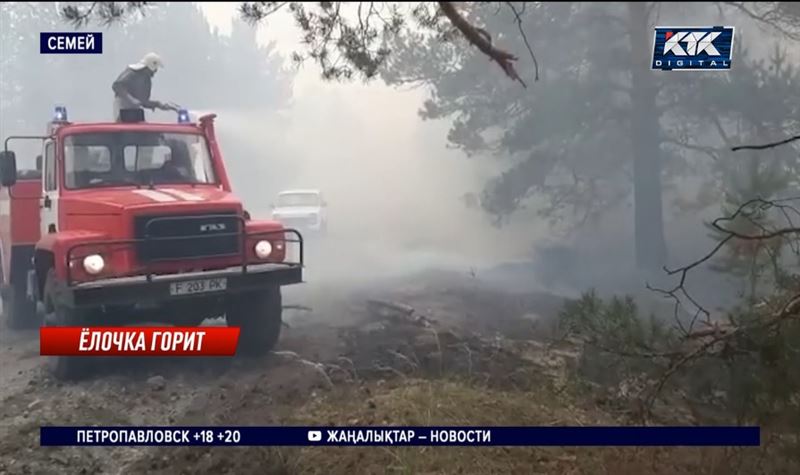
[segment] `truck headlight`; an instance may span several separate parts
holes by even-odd
[[[104,260],[101,256],[97,254],[93,254],[88,256],[84,258],[83,263],[84,268],[86,272],[92,275],[96,275],[103,271],[105,264]]]
[[[270,242],[265,240],[261,240],[256,243],[254,250],[257,257],[261,259],[265,259],[270,256],[272,250],[272,246]]]

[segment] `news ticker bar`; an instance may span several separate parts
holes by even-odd
[[[258,427],[252,426],[234,427],[40,427],[40,446],[312,446],[760,446],[760,427],[489,427]]]

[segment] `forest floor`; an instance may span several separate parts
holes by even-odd
[[[0,345],[0,474],[109,474],[418,473],[422,474],[553,473],[752,473],[767,453],[762,449],[687,448],[385,447],[68,447],[44,448],[39,446],[40,425],[360,425],[367,426],[462,425],[617,425],[631,422],[574,384],[574,371],[582,354],[578,342],[547,340],[564,299],[543,292],[511,293],[483,285],[477,277],[432,273],[399,279],[385,279],[361,286],[312,285],[287,292],[286,303],[307,305],[311,311],[286,310],[287,326],[274,353],[260,359],[228,358],[138,358],[103,361],[92,378],[76,383],[58,383],[49,376],[38,352],[38,332],[2,332]],[[681,423],[693,424],[689,416],[676,415]]]

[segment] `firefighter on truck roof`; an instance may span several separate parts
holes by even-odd
[[[174,104],[164,103],[150,99],[152,84],[152,78],[163,64],[161,58],[155,53],[148,53],[137,63],[129,65],[125,69],[113,83],[112,88],[115,96],[113,113],[115,121],[120,121],[120,111],[124,109],[143,109],[178,110]]]

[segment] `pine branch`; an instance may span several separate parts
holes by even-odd
[[[444,14],[469,42],[475,46],[482,52],[498,64],[509,78],[519,81],[524,87],[528,87],[516,71],[513,63],[519,59],[513,54],[495,47],[492,43],[488,33],[468,22],[456,9],[453,2],[438,2],[439,7]]]

